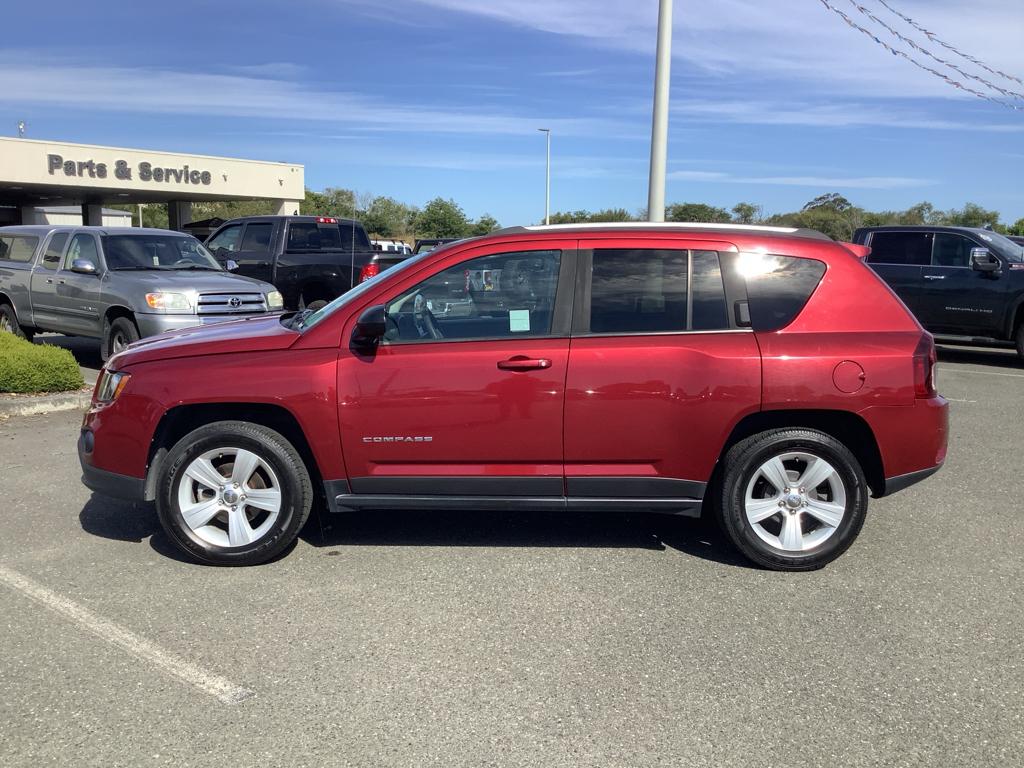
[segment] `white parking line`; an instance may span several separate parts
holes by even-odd
[[[0,565],[0,582],[34,600],[79,625],[104,640],[151,664],[164,672],[192,685],[226,704],[234,704],[253,696],[255,692],[237,685],[226,679],[165,651],[150,641],[99,616],[11,569]]]
[[[985,375],[990,375],[1007,377],[1024,378],[1024,374],[1008,373],[989,371],[982,371],[958,367],[952,368],[944,366],[940,366],[939,369],[942,372],[962,372]]]

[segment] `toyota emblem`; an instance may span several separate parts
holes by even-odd
[[[242,304],[241,299],[236,296],[234,296],[229,299],[229,305],[233,308],[239,308]]]

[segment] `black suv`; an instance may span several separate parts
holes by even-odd
[[[1024,359],[1024,248],[1003,235],[988,230],[962,227],[914,226],[884,226],[857,229],[853,242],[871,247],[867,262],[894,290],[929,331],[950,341],[991,344],[1015,344],[1019,355]]]

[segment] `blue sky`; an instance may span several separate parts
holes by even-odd
[[[29,137],[304,163],[308,187],[340,186],[420,204],[437,195],[456,198],[473,218],[489,211],[504,224],[537,222],[543,215],[544,145],[537,127],[553,128],[552,209],[645,206],[657,0],[309,0],[229,2],[118,3],[12,3],[4,12],[5,46],[0,52],[0,130],[13,135],[18,118],[27,121]],[[725,207],[748,200],[771,212],[792,210],[822,192],[837,191],[868,208],[903,208],[925,199],[944,209],[970,200],[1002,212],[1004,221],[1024,217],[1024,113],[966,95],[887,52],[825,8],[819,0],[676,0],[667,200],[707,202]],[[988,64],[1024,79],[1024,5],[1017,0],[888,0],[889,4]],[[857,1],[932,52],[954,57],[899,21],[875,0]],[[874,25],[847,0],[828,0],[866,25]],[[1024,85],[1000,79],[999,84],[1024,93]],[[970,73],[994,77],[957,58]],[[882,29],[878,38],[899,43]]]

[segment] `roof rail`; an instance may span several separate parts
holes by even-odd
[[[530,232],[558,232],[600,230],[617,230],[683,231],[688,230],[733,231],[793,236],[832,241],[830,237],[816,230],[804,228],[726,223],[686,222],[586,222],[562,224],[515,226],[498,230],[489,234],[506,234]]]

